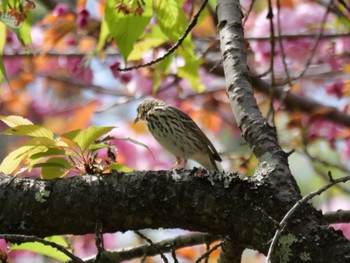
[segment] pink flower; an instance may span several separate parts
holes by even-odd
[[[129,83],[131,81],[132,77],[131,73],[124,73],[120,75],[120,80],[125,84]]]
[[[69,4],[63,3],[58,3],[55,7],[53,11],[53,15],[58,17],[62,17],[69,13],[70,9],[68,5]]]
[[[308,141],[310,142],[318,138],[323,138],[328,141],[331,147],[335,149],[335,142],[338,134],[341,128],[333,123],[325,121],[320,119],[315,119],[312,123],[307,134]]]
[[[109,65],[109,67],[112,73],[115,78],[119,78],[120,74],[120,71],[118,69],[120,66],[120,62],[118,61],[117,61],[113,62],[113,63]]]
[[[59,60],[62,67],[68,69],[72,75],[85,83],[91,83],[92,79],[92,72],[90,68],[85,66],[81,57],[65,57]]]
[[[344,143],[343,148],[341,154],[341,155],[343,162],[347,162],[350,158],[350,140],[348,140]]]
[[[309,2],[297,4],[295,8],[285,7],[281,7],[280,14],[281,32],[284,34],[296,34],[315,33],[319,32],[319,28],[326,10],[321,5]],[[286,56],[286,60],[289,67],[297,69],[304,66],[305,61],[314,42],[313,38],[299,38],[295,39],[283,40],[282,42]],[[255,59],[261,67],[263,69],[267,69],[270,63],[271,49],[270,40],[262,40],[260,41],[251,41],[251,47],[255,54]],[[265,12],[261,12],[255,19],[255,24],[249,32],[249,27],[248,30],[247,35],[258,37],[266,37],[270,36],[270,28],[269,21],[266,17],[267,9]],[[327,41],[325,40],[319,42],[314,58],[314,61],[325,60],[324,56],[325,52],[329,46]],[[275,53],[276,58],[274,62],[277,70],[284,71],[284,69],[280,55],[281,51],[279,43],[276,40]],[[273,20],[275,32],[277,36],[277,10],[275,7],[273,10],[274,15]],[[328,20],[330,20],[332,16],[328,14]],[[324,32],[330,31],[329,29],[325,29]]]
[[[85,8],[83,8],[79,10],[77,16],[77,22],[78,28],[83,29],[87,28],[87,27],[89,23],[90,14],[89,11]]]
[[[326,89],[327,93],[331,95],[335,95],[338,99],[340,99],[344,96],[343,95],[344,82],[340,80],[337,80],[330,85],[326,87]]]

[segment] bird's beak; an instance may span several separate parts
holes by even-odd
[[[134,125],[135,124],[139,121],[139,117],[137,116],[134,121]]]

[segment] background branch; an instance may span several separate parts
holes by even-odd
[[[172,249],[179,249],[185,247],[193,246],[202,244],[211,243],[219,239],[219,238],[209,234],[200,233],[196,233],[183,236],[179,236],[175,238],[166,239],[159,242],[154,243],[154,245],[146,244],[141,246],[128,249],[124,249],[115,251],[104,251],[101,256],[106,259],[107,258],[112,262],[116,262],[138,258],[145,256],[153,256],[158,255],[160,250],[164,253],[171,252]],[[94,263],[95,258],[84,261],[87,263]]]

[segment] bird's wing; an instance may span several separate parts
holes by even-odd
[[[223,161],[222,160],[214,146],[208,138],[199,127],[187,114],[175,107],[171,106],[169,106],[176,114],[180,115],[183,121],[186,122],[187,127],[199,137],[201,141],[205,142],[205,143],[212,154],[215,160],[219,161]]]

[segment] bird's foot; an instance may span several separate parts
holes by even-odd
[[[181,165],[181,158],[177,157],[176,156],[176,160],[177,160],[175,164],[170,168],[172,170],[178,168],[185,168],[186,165],[188,160],[186,159],[183,160],[183,165]]]

